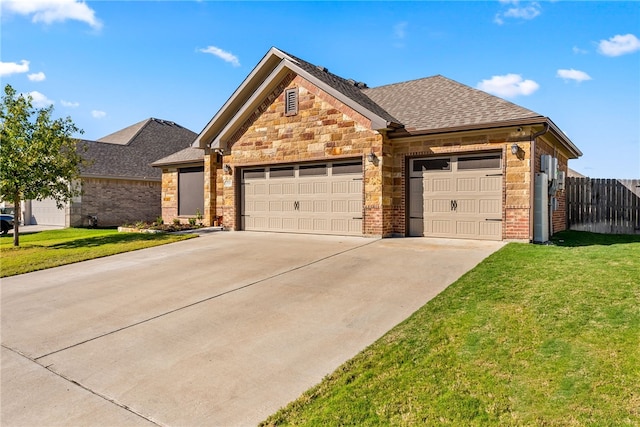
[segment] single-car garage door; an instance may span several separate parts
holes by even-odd
[[[66,226],[66,208],[58,209],[55,200],[50,198],[47,198],[40,201],[36,200],[31,200],[31,217],[25,220],[25,224],[40,225]]]
[[[361,161],[343,161],[339,162],[276,166],[242,169],[242,228],[245,230],[347,235],[362,235],[363,191],[362,187],[363,171]]]
[[[485,155],[457,156],[438,158],[412,159],[410,163],[410,234],[431,237],[440,237],[497,240],[502,240],[502,166],[500,153]]]

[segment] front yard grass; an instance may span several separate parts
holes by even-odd
[[[464,425],[640,426],[640,236],[617,236],[565,231],[555,237],[556,246],[547,246],[511,243],[492,255],[399,325],[293,402],[266,420],[262,425]]]
[[[68,229],[44,231],[36,233],[20,235],[20,247],[13,247],[13,235],[5,235],[0,238],[0,277],[5,277],[82,261],[155,246],[174,242],[194,237],[194,235],[152,234],[130,233],[120,233],[113,229],[92,229],[68,228]]]

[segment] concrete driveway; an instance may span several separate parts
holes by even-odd
[[[3,279],[1,287],[1,425],[6,426],[92,426],[161,425],[165,426],[254,425],[294,399],[404,319],[503,244],[498,242],[427,239],[386,239],[238,232],[220,232],[177,243]]]

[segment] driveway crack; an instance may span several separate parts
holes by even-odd
[[[88,387],[77,381],[67,377],[64,375],[52,369],[53,364],[45,365],[40,363],[35,359],[31,358],[17,350],[3,344],[2,347],[13,353],[34,363],[43,368],[47,371],[69,383],[70,383],[90,393],[95,396],[121,408],[134,415],[143,419],[156,426],[161,426],[163,425],[143,415],[126,405],[120,403],[115,400]]]

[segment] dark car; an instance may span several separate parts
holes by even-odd
[[[1,233],[3,234],[7,234],[9,230],[13,229],[14,223],[14,216],[9,214],[0,214],[0,223]]]

